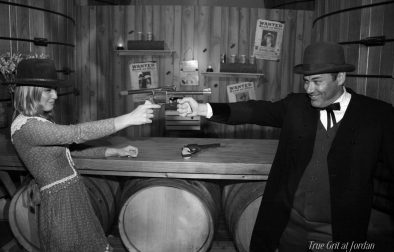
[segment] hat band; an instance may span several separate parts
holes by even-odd
[[[312,71],[321,69],[334,68],[340,67],[344,65],[334,64],[303,64],[302,66],[304,71]]]

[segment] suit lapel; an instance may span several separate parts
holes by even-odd
[[[360,100],[357,94],[353,93],[348,107],[346,111],[344,116],[341,121],[339,127],[328,154],[328,163],[329,173],[335,177],[338,176],[344,180],[350,176],[350,168],[348,164],[350,160],[349,156],[351,153],[352,146],[355,142],[355,138],[359,128],[361,124],[362,115],[363,113]]]
[[[350,142],[351,143],[354,139],[355,134],[360,124],[363,112],[359,98],[357,94],[352,94],[352,96],[348,107],[342,119],[332,145],[331,150],[332,152],[339,145]]]
[[[302,173],[312,157],[313,151],[316,135],[318,122],[320,117],[319,110],[315,109],[309,103],[303,111],[302,116],[302,121],[303,123],[301,132],[302,136],[305,140],[302,142],[306,145],[298,149],[302,151],[302,153],[297,153],[298,157],[302,157],[300,167],[303,167]]]

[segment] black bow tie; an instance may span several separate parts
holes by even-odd
[[[334,126],[335,126],[337,122],[336,121],[335,115],[333,111],[336,110],[340,110],[340,103],[336,102],[337,103],[333,103],[326,107],[320,109],[322,110],[326,110],[327,112],[327,130],[331,128],[331,119],[332,117],[333,125]]]

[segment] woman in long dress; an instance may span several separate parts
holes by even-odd
[[[132,112],[118,117],[73,125],[60,125],[53,122],[52,113],[57,96],[56,89],[64,84],[57,77],[53,61],[46,59],[25,59],[18,64],[16,80],[12,82],[14,93],[14,105],[15,113],[13,122],[11,126],[11,138],[19,156],[28,170],[34,178],[38,186],[40,198],[39,225],[39,231],[41,251],[79,251],[87,252],[108,251],[112,250],[91,205],[87,191],[72,160],[68,146],[74,143],[80,143],[110,135],[129,126],[150,123],[153,116],[153,109],[161,107],[157,105],[148,103],[139,106]],[[88,150],[91,154],[99,157],[116,156],[137,156],[138,149],[132,146],[127,146],[123,148],[109,148],[99,147]]]

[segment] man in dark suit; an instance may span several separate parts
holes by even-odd
[[[372,206],[373,190],[372,177],[376,169],[386,169],[392,180],[394,172],[394,113],[391,105],[381,101],[357,94],[344,87],[347,72],[354,71],[354,66],[345,63],[343,47],[334,43],[320,42],[308,46],[304,52],[303,63],[294,67],[295,72],[304,75],[304,86],[306,93],[290,94],[285,98],[276,102],[262,101],[251,101],[225,104],[221,103],[201,104],[190,98],[185,98],[179,101],[178,110],[181,115],[188,116],[203,115],[213,121],[230,124],[242,124],[247,123],[272,126],[282,128],[277,152],[273,162],[251,239],[250,252],[275,251],[278,247],[280,251],[351,251],[357,251],[356,246],[360,247],[373,244],[366,243],[368,226]]]

